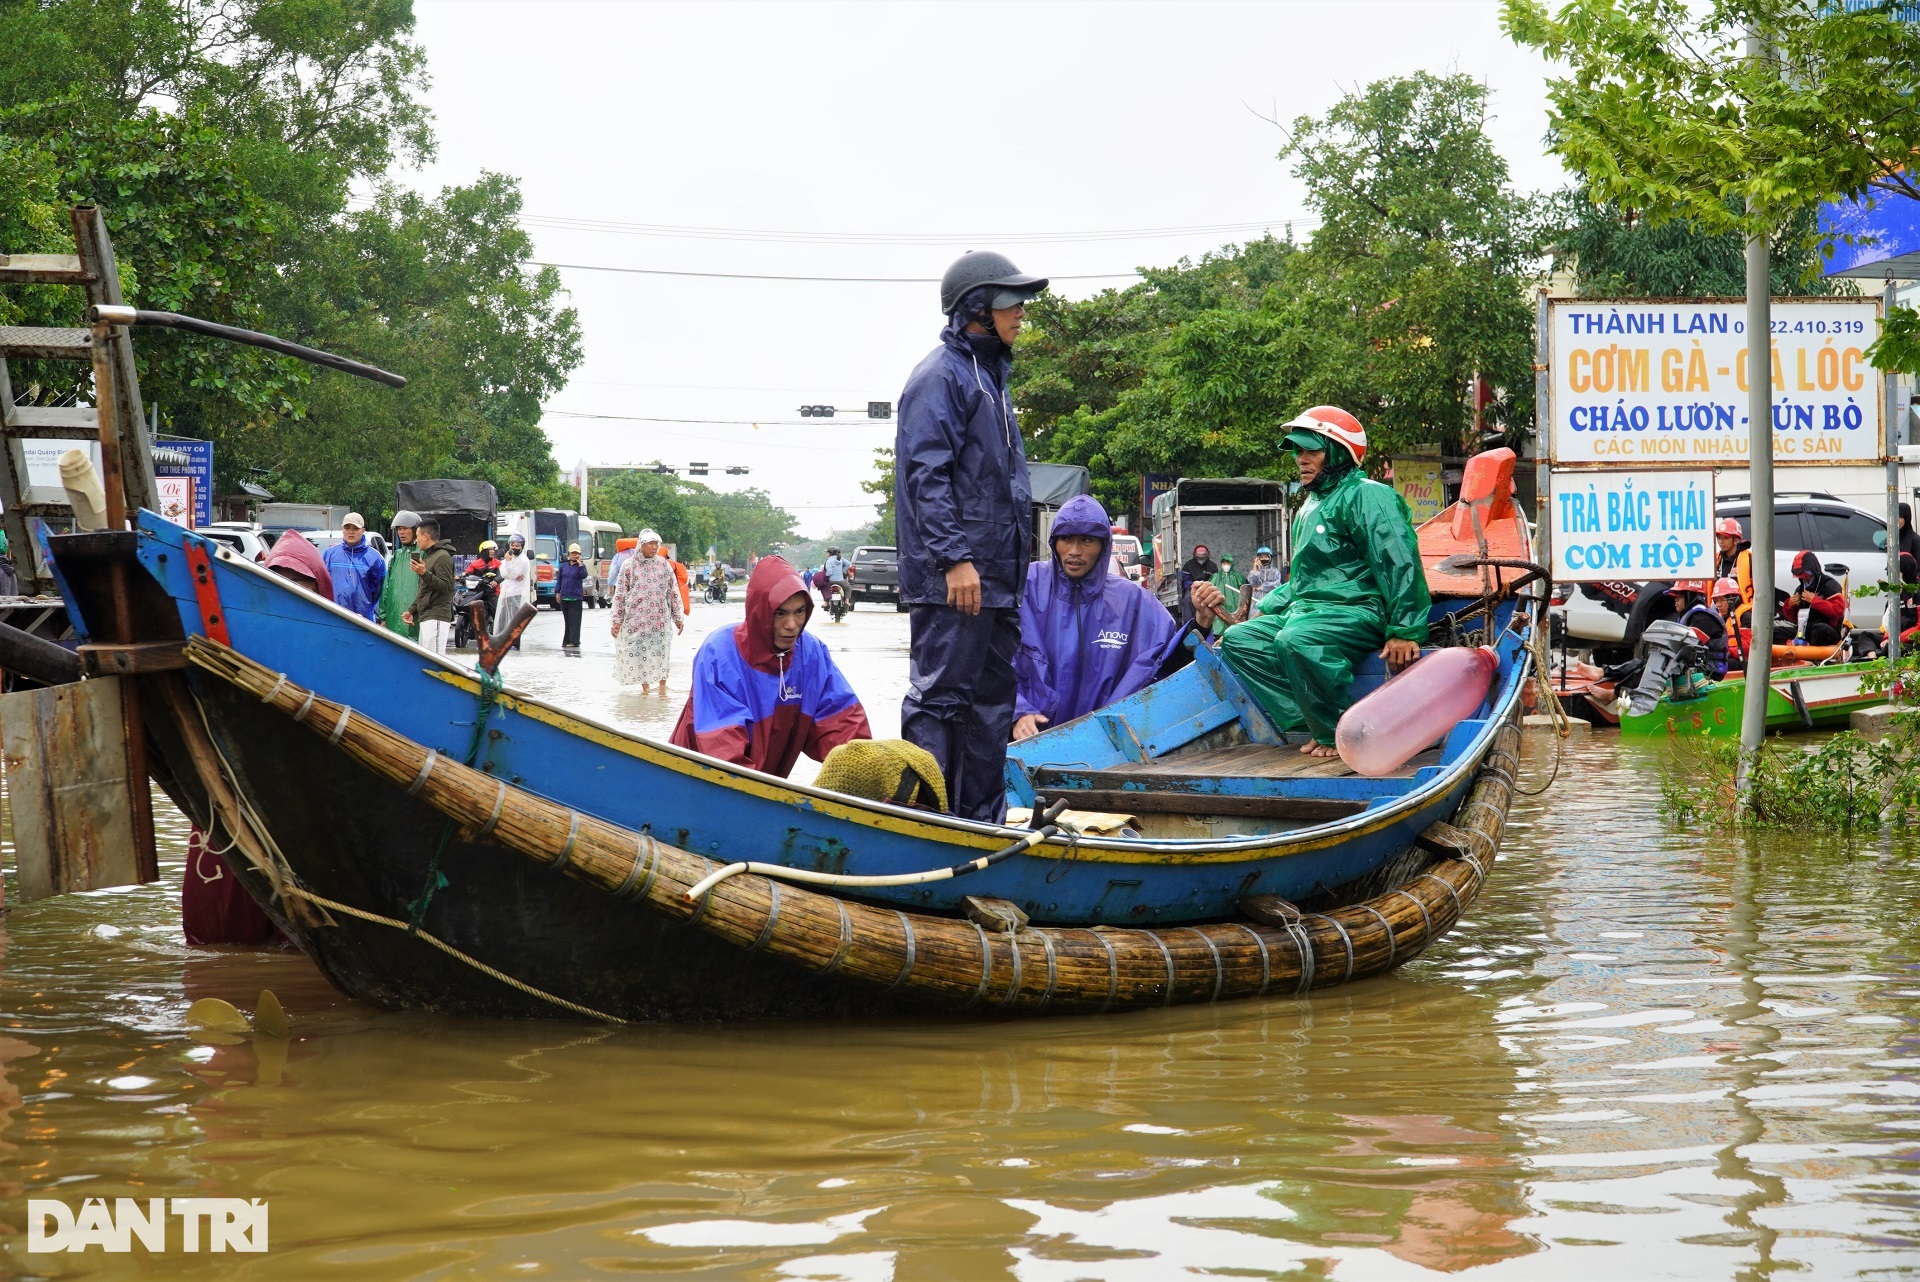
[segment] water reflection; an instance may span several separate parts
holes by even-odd
[[[178,939],[176,885],[16,906],[0,966],[0,1219],[17,1231],[34,1196],[262,1196],[272,1205],[272,1253],[246,1259],[249,1276],[382,1278],[665,1273],[752,1279],[1157,1279],[1214,1275],[1386,1278],[1475,1270],[1476,1276],[1881,1276],[1920,1269],[1916,1237],[1916,880],[1912,840],[1855,854],[1817,843],[1669,833],[1644,801],[1644,758],[1603,738],[1567,763],[1552,794],[1520,805],[1490,890],[1452,940],[1394,977],[1313,998],[1082,1020],[633,1029],[469,1022],[372,1011],[337,996],[297,954],[185,949]],[[249,1010],[263,987],[277,992],[295,1022],[291,1043],[194,1037],[182,1020],[192,999],[217,995]],[[846,638],[856,686],[892,681],[893,617],[863,612]],[[604,716],[615,698],[535,641],[523,671]],[[7,1270],[50,1269],[14,1235],[2,1243]],[[132,1277],[148,1263],[92,1253],[88,1268]],[[184,830],[174,821],[165,866],[177,878]]]

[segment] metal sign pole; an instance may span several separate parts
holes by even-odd
[[[1749,393],[1750,553],[1753,606],[1750,618],[1752,641],[1748,655],[1741,728],[1740,788],[1745,794],[1750,768],[1765,738],[1775,599],[1774,479],[1773,475],[1770,245],[1766,235],[1750,236],[1746,248],[1746,323]]]
[[[1887,528],[1888,585],[1899,585],[1904,579],[1900,565],[1899,507],[1900,503],[1900,451],[1895,427],[1898,408],[1897,379],[1892,371],[1884,375],[1884,399],[1883,440],[1885,463]],[[1890,586],[1887,603],[1887,652],[1890,659],[1897,662],[1901,654],[1901,594],[1898,586]],[[1886,275],[1883,293],[1882,320],[1890,316],[1895,303],[1895,288],[1891,270]]]
[[[1544,565],[1552,565],[1550,506],[1550,466],[1552,421],[1551,406],[1552,382],[1549,369],[1549,303],[1547,291],[1543,288],[1538,296],[1536,310],[1535,401],[1536,495],[1535,540],[1537,561]]]

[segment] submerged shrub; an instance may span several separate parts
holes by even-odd
[[[1903,656],[1898,665],[1882,661],[1863,678],[1863,689],[1887,693],[1889,702],[1907,711],[1892,718],[1883,737],[1876,741],[1850,729],[1806,746],[1778,735],[1765,741],[1753,764],[1743,805],[1738,783],[1740,752],[1736,741],[1712,738],[1675,739],[1661,779],[1661,813],[1687,826],[1715,825],[1847,832],[1884,823],[1911,824],[1920,817],[1920,656]]]

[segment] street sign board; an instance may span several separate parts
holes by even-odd
[[[185,455],[188,461],[183,465],[177,464],[155,463],[155,477],[190,477],[192,481],[193,512],[191,520],[182,522],[192,528],[208,525],[212,519],[212,499],[214,491],[213,458],[214,444],[210,441],[190,438],[162,437],[155,442],[162,448]]]
[[[1550,462],[1560,467],[1681,467],[1744,466],[1748,451],[1745,304],[1738,300],[1626,301],[1559,299],[1549,302]],[[1863,353],[1879,332],[1879,298],[1777,298],[1772,301],[1772,339],[1774,458],[1778,464],[1872,464],[1885,456],[1882,380]]]
[[[1715,564],[1713,471],[1704,469],[1691,471],[1556,471],[1551,479],[1550,532],[1554,579],[1564,582],[1711,579]]]
[[[1445,506],[1445,487],[1443,462],[1439,457],[1425,458],[1395,456],[1392,460],[1392,484],[1405,501],[1416,524],[1438,516]]]

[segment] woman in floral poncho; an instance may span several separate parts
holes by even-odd
[[[650,528],[640,531],[638,550],[624,564],[613,588],[612,631],[615,642],[616,676],[622,685],[640,684],[643,694],[653,682],[658,682],[660,693],[665,694],[673,633],[685,630],[680,592],[669,561],[660,554],[660,536]]]

